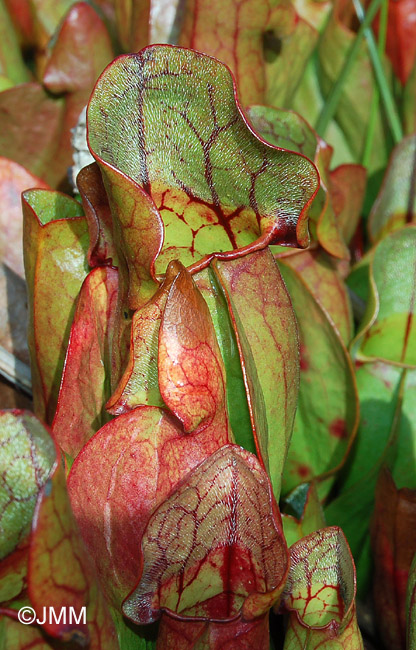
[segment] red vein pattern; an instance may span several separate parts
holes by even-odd
[[[151,516],[142,539],[143,563],[141,579],[136,589],[123,604],[123,612],[136,623],[148,623],[159,618],[162,608],[178,616],[217,621],[236,619],[241,612],[246,620],[263,615],[280,596],[288,568],[286,546],[282,533],[280,517],[272,495],[268,478],[255,456],[235,445],[228,445],[221,448],[189,474]]]
[[[311,162],[301,155],[278,149],[263,142],[248,126],[236,98],[236,89],[229,70],[214,59],[190,50],[165,46],[150,46],[138,54],[119,57],[101,76],[91,98],[88,111],[89,145],[102,171],[112,210],[124,228],[123,237],[129,258],[134,259],[143,248],[152,252],[146,261],[149,278],[154,264],[156,272],[164,273],[170,260],[179,259],[184,264],[200,268],[207,265],[215,252],[222,257],[241,255],[247,247],[259,248],[273,241],[289,244],[307,245],[306,210],[317,189],[317,173]],[[140,224],[138,216],[140,202],[147,224],[153,223],[152,228]],[[132,307],[138,306],[137,292],[138,287],[131,289]],[[153,237],[157,237],[161,249],[154,245]]]
[[[291,567],[282,598],[282,608],[290,613],[290,619],[285,641],[285,650],[324,648],[329,641],[335,649],[362,650],[363,646],[355,615],[355,568],[346,538],[339,527],[330,527],[312,533],[294,544],[290,549]]]

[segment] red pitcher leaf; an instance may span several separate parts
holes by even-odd
[[[51,0],[30,0],[31,4],[31,12],[34,19],[35,28],[36,44],[40,54],[44,54],[48,44],[51,38],[55,33],[61,22],[74,3],[74,0],[56,0],[52,2]]]
[[[19,164],[6,158],[0,158],[0,260],[11,268],[17,275],[24,277],[22,242],[23,219],[22,215],[21,194],[24,190],[34,187],[48,189],[47,185],[43,180],[32,174]]]
[[[34,609],[41,620],[45,607],[52,606],[56,612],[60,612],[62,607],[66,608],[73,607],[77,615],[86,604],[89,587],[89,571],[79,534],[75,526],[68,499],[63,467],[57,463],[50,478],[40,493],[34,515],[29,551],[28,574],[28,594]],[[47,616],[42,628],[50,635],[65,640],[71,640],[75,632],[75,638],[80,634],[88,638],[87,626],[82,622],[75,624],[64,621],[57,622]]]
[[[291,4],[265,0],[255,6],[250,3],[239,5],[229,0],[222,3],[217,2],[209,5],[200,0],[194,0],[187,4],[182,28],[178,44],[205,52],[225,62],[235,75],[244,106],[254,103],[268,103],[282,105],[282,97],[277,101],[276,93],[286,85],[286,92],[283,99],[289,99],[293,88],[299,80],[305,59],[313,48],[317,35],[315,31],[299,17]],[[288,69],[292,71],[292,79],[287,73]]]
[[[180,618],[207,619],[218,621],[235,619],[241,614],[246,621],[261,616],[278,600],[288,572],[287,549],[282,533],[280,517],[267,476],[255,456],[235,445],[226,445],[214,453],[185,477],[176,489],[153,513],[146,527],[142,540],[143,561],[140,581],[136,589],[123,603],[123,613],[137,623],[149,623],[158,619],[163,609]]]
[[[159,388],[158,362],[159,346],[159,333],[162,320],[162,316],[171,285],[179,270],[177,263],[171,262],[167,270],[166,277],[150,301],[143,307],[136,310],[132,318],[130,345],[127,366],[115,391],[106,405],[107,410],[114,415],[119,415],[142,405],[159,406],[165,406]]]
[[[250,416],[244,379],[238,347],[226,300],[214,271],[211,266],[193,275],[193,278],[209,309],[223,360],[226,378],[225,385],[229,423],[235,439],[236,444],[255,454],[256,450]]]
[[[158,375],[161,395],[165,403],[182,423],[185,432],[189,433],[202,426],[210,425],[219,411],[225,413],[225,371],[209,310],[206,303],[189,273],[182,267],[169,289],[161,321],[159,340]]]
[[[69,474],[68,485],[73,509],[85,541],[96,562],[97,569],[108,598],[117,606],[126,595],[136,585],[140,567],[140,541],[150,513],[165,499],[183,477],[220,447],[232,441],[223,418],[219,417],[214,423],[195,434],[185,434],[164,410],[153,407],[141,407],[118,417],[102,427],[80,452],[75,461]],[[100,472],[96,473],[97,459],[100,458]]]
[[[33,17],[30,5],[30,0],[5,0],[5,4],[8,10],[9,14],[18,33],[21,41],[23,45],[32,45],[34,42],[34,36]]]
[[[77,177],[77,185],[80,193],[85,214],[87,220],[90,239],[90,246],[88,254],[88,262],[91,267],[98,266],[105,264],[110,264],[117,266],[118,261],[113,238],[113,227],[111,213],[100,171],[96,163],[93,163],[81,169]]]
[[[290,570],[282,598],[283,609],[290,613],[290,623],[285,640],[285,650],[310,649],[330,647],[348,650],[362,650],[363,645],[355,616],[355,568],[347,541],[341,529],[334,526],[313,532],[290,547]]]
[[[299,275],[288,266],[280,261],[279,265],[284,279],[289,291],[298,320],[300,341],[300,382],[298,407],[295,419],[293,435],[284,470],[283,481],[284,491],[288,492],[296,486],[317,477],[331,475],[338,469],[345,459],[356,433],[359,417],[357,392],[351,359],[338,333]],[[330,485],[326,483],[321,489],[329,489]]]
[[[384,469],[381,473],[377,484],[375,508],[371,534],[374,560],[374,570],[373,593],[378,626],[383,643],[390,650],[400,650],[406,646],[406,590],[411,563],[416,552],[416,541],[414,532],[416,527],[416,491],[405,488],[398,490],[388,470]]]
[[[414,180],[416,172],[416,136],[412,135],[403,139],[393,150],[381,189],[371,211],[368,222],[369,234],[373,242],[382,240],[388,233],[399,229],[408,223],[416,222],[416,189]]]
[[[216,263],[215,270],[226,297],[237,340],[243,372],[255,441],[260,461],[269,473],[276,498],[280,495],[282,473],[291,436],[296,407],[299,381],[298,338],[297,326],[291,302],[281,275],[270,251],[266,249],[247,255],[243,258]]]
[[[342,234],[344,240],[348,245],[355,233],[360,219],[366,186],[366,179],[367,173],[365,167],[360,165],[344,164],[337,167],[329,173],[329,186],[333,208],[335,213],[338,226]]]
[[[0,132],[0,156],[10,157],[29,171],[39,177],[52,186],[56,186],[66,178],[67,168],[71,163],[71,154],[69,150],[64,160],[59,150],[62,131],[62,123],[64,115],[64,100],[59,98],[53,99],[44,89],[41,85],[34,83],[26,83],[0,93],[0,112],[2,123],[2,128]]]
[[[32,525],[29,553],[28,574],[28,594],[32,605],[46,633],[63,641],[77,640],[81,643],[90,640],[90,650],[116,650],[118,647],[115,630],[91,565],[91,557],[87,555],[72,513],[68,496],[64,469],[58,454],[57,461],[51,475],[39,494]],[[57,615],[64,610],[68,615],[57,621],[55,617],[45,616],[45,607],[52,607]],[[74,611],[78,619],[68,616],[69,611]],[[81,617],[82,609],[86,608],[85,615]]]
[[[86,101],[98,76],[109,62],[114,58],[110,37],[104,23],[96,11],[87,2],[77,2],[71,7],[60,27],[43,76],[43,83],[48,90],[55,94],[84,91]]]
[[[0,488],[1,513],[0,526],[0,558],[4,558],[14,550],[19,543],[29,532],[38,493],[47,479],[55,458],[55,448],[49,434],[38,420],[33,415],[26,411],[16,410],[12,411],[0,411],[0,434],[2,454],[1,464],[2,468]],[[3,562],[0,567],[4,568]]]
[[[268,613],[249,621],[239,618],[230,622],[195,621],[179,620],[163,611],[160,622],[156,650],[207,650],[249,650],[253,649],[260,650],[269,650],[270,645],[269,626],[269,618]]]
[[[392,233],[381,241],[375,250],[370,266],[370,293],[365,314],[358,333],[351,345],[359,361],[379,360],[411,368],[416,368],[416,330],[414,317],[416,290],[416,225],[410,225]]]
[[[350,343],[353,333],[353,320],[351,304],[347,289],[337,269],[336,262],[322,249],[311,249],[294,254],[287,255],[279,248],[272,247],[272,251],[278,261],[292,268],[296,274],[300,276],[320,306],[329,317],[337,329],[345,345]]]
[[[386,52],[392,64],[394,72],[404,87],[411,72],[416,60],[416,11],[414,3],[410,0],[396,0],[388,2],[388,14],[386,46]],[[375,21],[376,30],[378,31],[379,21]]]
[[[170,260],[176,259],[197,269],[207,266],[213,255],[232,258],[270,243],[307,244],[306,211],[316,191],[317,179],[315,167],[302,155],[280,150],[265,143],[248,127],[236,98],[236,89],[229,70],[214,59],[193,51],[169,46],[152,46],[137,54],[120,57],[104,71],[94,90],[88,107],[89,145],[103,172],[111,206],[120,222],[128,224],[131,231],[124,235],[128,258],[146,247],[146,236],[138,237],[143,226],[138,224],[137,201],[144,202],[136,183],[149,193],[147,213],[153,211],[152,222],[160,221],[159,242],[164,244],[156,262],[156,272],[164,273]]]
[[[309,534],[322,528],[326,525],[324,514],[315,483],[303,484],[293,490],[291,494],[286,497],[285,501],[294,514],[282,514],[283,527],[286,541],[289,547],[293,544]]]
[[[415,555],[410,568],[407,589],[406,610],[407,608],[407,649],[412,648],[416,643],[416,553]]]
[[[118,282],[116,269],[109,267],[97,267],[88,275],[83,284],[79,296],[70,333],[56,411],[52,426],[54,437],[65,453],[74,458],[91,436],[110,419],[104,406],[110,390],[111,362],[110,358],[111,342],[111,333],[114,322]]]
[[[44,190],[34,190],[23,193],[25,271],[28,287],[29,317],[29,347],[31,355],[33,391],[36,413],[47,422],[52,422],[55,412],[66,348],[74,309],[74,301],[88,272],[86,257],[89,243],[86,220],[81,216],[82,208],[78,202],[65,195],[56,192]]]

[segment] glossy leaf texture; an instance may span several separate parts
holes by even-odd
[[[334,649],[363,650],[363,644],[355,613],[355,568],[347,542],[340,528],[330,527],[312,533],[289,548],[291,563],[288,579],[282,598],[282,609],[289,612],[290,616],[284,644],[285,650],[313,650],[317,648]]]
[[[254,456],[237,446],[228,445],[218,450],[186,477],[150,517],[142,538],[143,562],[140,581],[136,589],[123,603],[123,612],[137,623],[148,623],[158,619],[163,609],[181,618],[221,621],[233,620],[241,614],[246,621],[264,615],[276,601],[281,593],[288,569],[286,545],[282,533],[280,519],[267,476]]]
[[[77,201],[57,192],[43,190],[25,192],[23,198],[24,226],[24,247],[26,278],[28,287],[29,317],[29,348],[31,357],[32,377],[35,413],[45,421],[51,423],[55,413],[66,348],[75,307],[74,301],[88,272],[86,258],[89,242],[86,220],[81,216],[82,208]]]
[[[415,445],[414,404],[416,397],[416,373],[390,365],[378,363],[360,365],[356,374],[358,390],[360,399],[361,417],[355,447],[339,483],[339,495],[325,507],[325,513],[328,523],[340,525],[344,531],[352,550],[357,567],[359,593],[362,598],[368,590],[372,566],[369,536],[369,524],[374,507],[375,489],[380,468],[387,462],[392,468],[394,480],[399,487],[416,488],[416,475],[414,463]]]
[[[329,169],[332,156],[332,149],[326,143],[301,116],[294,112],[263,106],[251,106],[248,110],[248,116],[254,127],[267,141],[277,146],[289,149],[303,154],[314,161],[320,176],[320,186],[317,194],[309,209],[310,226],[312,238],[319,243],[326,252],[337,258],[348,259],[349,255],[340,229],[337,222],[337,216],[334,210],[332,199],[331,175]],[[358,218],[360,206],[359,200],[363,198],[364,186],[361,178],[365,170],[355,165],[344,165],[351,174],[338,175],[338,180],[345,192],[351,189],[354,182],[355,201],[347,201],[352,212],[354,221]],[[360,182],[356,184],[357,176]]]
[[[105,409],[105,404],[111,393],[111,341],[114,324],[118,285],[117,270],[111,267],[96,267],[85,279],[79,294],[69,337],[56,411],[52,425],[54,437],[63,451],[74,458],[91,436],[111,418]]]
[[[416,227],[410,225],[391,234],[379,243],[370,264],[370,293],[365,314],[357,335],[352,345],[358,359],[363,361],[378,360],[408,367],[416,367],[416,331],[413,318],[415,307],[416,283]]]
[[[26,517],[31,525],[24,542],[5,550],[9,553],[0,564],[2,594],[7,596],[5,606],[1,613],[17,619],[17,611],[22,604],[32,607],[41,621],[42,631],[51,637],[63,641],[90,642],[89,648],[115,650],[117,646],[114,629],[91,567],[91,563],[85,552],[70,508],[66,487],[65,475],[60,456],[48,433],[37,419],[28,412],[22,411],[2,412],[1,420],[2,436],[7,447],[19,442],[20,452],[9,459],[8,476],[4,473],[8,488],[5,514],[2,519],[2,524],[7,524],[9,533],[15,534],[12,505],[17,506],[20,511],[19,524],[27,528]],[[73,607],[77,615],[83,607],[87,607],[86,624],[80,617],[76,622],[66,617],[55,619],[44,616],[44,607],[53,607],[56,612],[60,612],[62,607]],[[13,625],[6,623],[6,638],[23,636]],[[44,638],[38,633],[32,635],[34,640]],[[8,583],[8,591],[4,592],[4,585]],[[13,542],[17,543],[19,539],[14,535]],[[10,592],[11,585],[15,590]],[[25,454],[25,446],[29,447]]]
[[[300,17],[292,4],[271,0],[263,0],[255,6],[249,2],[237,4],[229,0],[209,6],[201,0],[193,0],[187,4],[179,36],[179,45],[190,47],[216,57],[226,63],[233,72],[236,78],[243,104],[264,103],[281,106],[289,103],[304,70],[307,59],[316,43],[318,34],[309,23]]]
[[[248,128],[236,98],[236,91],[230,71],[216,60],[190,50],[152,45],[136,55],[121,57],[108,67],[96,85],[88,108],[89,146],[102,170],[113,214],[123,229],[123,245],[131,279],[137,286],[130,287],[130,307],[137,308],[140,302],[140,283],[149,282],[156,272],[164,272],[170,260],[177,258],[185,265],[206,266],[214,253],[221,257],[232,257],[274,241],[289,244],[307,245],[306,210],[316,190],[317,178],[313,165],[303,156],[279,150],[265,143]],[[140,223],[136,214],[142,210]]]
[[[416,491],[405,488],[398,490],[389,472],[385,469],[381,472],[377,486],[374,515],[371,533],[374,558],[374,571],[373,590],[375,610],[383,645],[392,650],[399,650],[406,647],[406,592],[411,564],[416,551],[416,542],[414,532],[416,524]]]
[[[368,227],[370,237],[373,242],[378,242],[391,232],[399,229],[408,224],[416,221],[416,189],[415,185],[416,161],[416,136],[408,136],[401,141],[392,152],[388,168],[384,177],[382,186],[369,216]]]
[[[298,352],[298,332],[291,302],[278,268],[270,251],[265,249],[234,260],[218,261],[214,262],[214,270],[225,295],[238,346],[245,384],[252,428],[258,456],[270,477],[276,499],[280,496],[282,474],[291,438],[296,407],[299,377]]]
[[[287,512],[282,513],[282,519],[285,538],[289,547],[304,537],[315,531],[325,527],[326,524],[323,510],[315,483],[303,483],[296,488],[289,494],[285,500],[286,508]]]
[[[280,260],[279,264],[284,279],[289,291],[298,320],[300,339],[300,381],[298,406],[295,418],[293,436],[283,474],[283,489],[285,494],[299,484],[315,478],[331,476],[342,465],[354,439],[358,424],[358,399],[351,360],[337,332],[324,312],[316,301],[303,281],[301,276]],[[327,481],[320,490],[325,492],[330,488]]]
[[[80,452],[69,474],[69,488],[73,507],[87,545],[93,551],[99,573],[113,602],[117,605],[136,584],[140,563],[140,542],[147,520],[151,513],[168,495],[185,475],[219,448],[233,441],[229,428],[225,402],[225,384],[224,369],[213,326],[206,304],[185,268],[172,265],[171,269],[176,271],[168,293],[161,324],[161,343],[157,351],[159,374],[164,376],[160,387],[169,386],[168,401],[172,411],[149,406],[141,406],[121,415],[101,428]],[[193,387],[193,399],[189,400],[183,392],[184,377]],[[98,456],[102,460],[99,477],[94,470]],[[176,366],[172,361],[172,348],[182,362]]]

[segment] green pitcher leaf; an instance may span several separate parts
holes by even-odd
[[[287,573],[287,550],[268,478],[255,456],[234,445],[227,445],[216,452],[189,474],[150,517],[142,538],[143,562],[140,581],[134,592],[123,602],[123,613],[137,623],[148,623],[158,619],[163,609],[181,618],[231,620],[241,613],[246,620],[264,615],[280,595]]]
[[[405,138],[393,150],[387,170],[384,177],[381,189],[369,215],[368,228],[370,237],[373,242],[381,241],[388,233],[399,229],[409,223],[416,222],[416,189],[414,183],[414,178],[416,171],[416,136],[412,135]]]
[[[123,374],[115,390],[108,401],[106,407],[109,412],[115,415],[127,412],[134,408],[142,405],[163,406],[164,402],[160,393],[157,362],[158,356],[160,326],[169,291],[178,271],[177,265],[173,262],[168,267],[165,279],[159,287],[153,297],[142,307],[135,311],[132,319],[129,351],[127,364]]]
[[[31,355],[32,375],[35,410],[39,417],[50,423],[54,417],[65,355],[72,319],[75,308],[74,301],[88,272],[86,258],[89,242],[86,220],[82,216],[82,207],[73,199],[60,193],[46,190],[26,191],[23,196],[24,228],[24,249],[29,308],[29,347]]]
[[[256,130],[269,142],[277,146],[289,149],[303,154],[315,163],[320,175],[320,186],[317,194],[309,209],[310,225],[312,237],[318,240],[321,246],[330,254],[338,258],[348,258],[348,252],[338,227],[330,193],[330,183],[329,166],[332,155],[332,150],[316,133],[312,128],[301,116],[294,112],[263,106],[253,106],[248,109],[248,115]]]
[[[0,411],[0,428],[2,455],[1,464],[2,469],[0,490],[1,510],[0,530],[1,532],[0,555],[2,559],[14,550],[18,544],[30,530],[34,510],[38,493],[47,479],[52,466],[55,460],[55,448],[50,436],[38,419],[26,411]]]
[[[303,281],[301,276],[280,260],[279,265],[290,294],[298,321],[300,340],[300,377],[299,400],[295,419],[293,435],[284,469],[283,480],[284,491],[288,492],[297,485],[314,478],[333,474],[343,462],[350,448],[358,426],[358,401],[351,359],[336,330]],[[330,486],[327,481],[320,490],[327,491]]]
[[[290,613],[289,624],[286,632],[284,650],[314,650],[320,648],[333,648],[349,650],[363,650],[363,644],[355,613],[355,568],[346,538],[339,527],[330,527],[312,533],[295,544],[290,549],[291,566],[282,599],[282,608]]]
[[[283,512],[282,517],[283,527],[286,541],[289,547],[297,541],[315,531],[326,526],[324,514],[315,483],[303,484],[294,489],[285,499],[287,506],[295,512],[295,516]]]
[[[350,343],[353,333],[353,325],[352,310],[348,292],[342,277],[336,266],[336,261],[332,258],[322,249],[312,249],[291,254],[285,254],[280,247],[270,247],[277,261],[280,260],[284,264],[292,268],[297,275],[302,278],[315,299],[323,310],[330,318],[336,327],[345,345]]]
[[[227,303],[220,285],[214,271],[211,266],[200,271],[193,276],[195,282],[209,308],[214,327],[224,364],[226,376],[225,384],[229,422],[236,443],[252,453],[256,453],[244,379],[236,337],[231,320]]]
[[[21,195],[23,191],[33,187],[45,189],[49,189],[46,183],[12,160],[0,157],[0,225],[1,229],[0,238],[0,260],[19,276],[24,278],[23,252],[22,245],[23,219],[22,214]]]
[[[374,506],[375,488],[380,467],[386,462],[391,466],[394,478],[398,486],[416,488],[416,473],[414,463],[415,443],[416,439],[413,412],[416,393],[416,371],[406,371],[404,378],[402,369],[387,364],[375,363],[359,366],[356,376],[361,408],[361,418],[354,450],[348,462],[342,477],[339,496],[325,507],[325,515],[329,524],[336,523],[343,528],[352,550],[357,566],[359,592],[364,595],[368,587],[371,568],[370,548],[368,540],[370,520]]]
[[[74,458],[90,437],[110,419],[104,405],[110,394],[111,360],[111,340],[117,297],[117,271],[110,267],[96,267],[86,278],[81,288],[73,319],[58,398],[57,407],[52,426],[54,437],[63,451]]]
[[[119,58],[105,70],[95,87],[88,109],[89,145],[102,171],[113,214],[122,228],[122,243],[131,276],[131,308],[139,307],[138,286],[145,274],[164,273],[170,260],[179,259],[184,265],[199,269],[208,264],[214,253],[222,257],[235,257],[244,251],[263,247],[270,242],[307,245],[306,217],[307,207],[316,190],[317,180],[314,166],[303,156],[278,149],[266,144],[248,128],[238,103],[233,79],[228,69],[215,60],[193,51],[163,46],[151,46],[140,53]],[[144,248],[148,257],[139,262],[137,256]]]
[[[227,301],[238,345],[245,383],[254,437],[259,458],[269,474],[276,498],[280,495],[282,473],[291,437],[296,406],[299,376],[298,353],[298,335],[293,309],[284,283],[270,251],[266,249],[235,260],[217,261],[214,268]]]
[[[365,314],[358,333],[351,347],[356,351],[357,359],[364,361],[377,360],[388,362],[407,367],[416,368],[416,329],[414,325],[414,318],[416,283],[416,226],[408,226],[391,234],[378,244],[370,265],[370,293]]]

